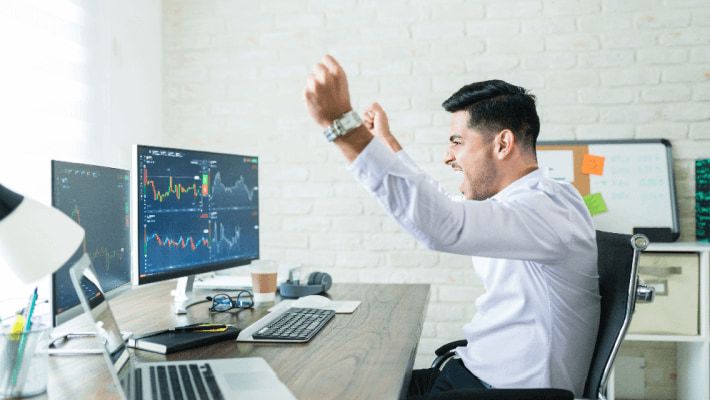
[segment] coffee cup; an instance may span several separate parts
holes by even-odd
[[[256,260],[251,263],[252,268],[251,273],[254,302],[271,302],[275,300],[275,295],[277,287],[277,279],[278,263],[271,260]]]

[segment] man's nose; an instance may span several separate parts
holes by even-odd
[[[445,153],[443,161],[445,165],[450,165],[455,161],[455,157],[453,153],[450,149],[447,149]]]

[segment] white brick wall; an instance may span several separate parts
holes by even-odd
[[[338,57],[349,74],[354,105],[359,109],[378,100],[390,111],[393,129],[423,168],[455,190],[458,182],[440,162],[446,143],[449,116],[440,107],[440,102],[465,83],[499,77],[530,88],[538,95],[542,126],[541,139],[668,138],[673,142],[683,240],[694,239],[694,157],[710,157],[710,4],[705,0],[612,0],[438,1],[411,0],[363,1],[291,0],[287,1],[165,0],[164,5],[164,136],[169,145],[261,155],[263,256],[304,264],[310,269],[331,272],[337,282],[432,282],[429,311],[416,364],[426,366],[436,345],[461,337],[461,327],[475,313],[474,300],[483,291],[466,257],[433,253],[417,244],[386,216],[377,203],[347,175],[342,156],[321,137],[320,129],[308,119],[300,94],[308,71],[326,51]]]

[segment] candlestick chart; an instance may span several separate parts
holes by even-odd
[[[138,159],[138,201],[139,275],[146,279],[159,279],[162,274],[180,275],[180,271],[190,272],[218,264],[222,265],[257,258],[259,250],[258,213],[258,161],[253,157],[182,150],[172,150],[139,146]]]

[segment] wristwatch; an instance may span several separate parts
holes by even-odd
[[[362,120],[356,112],[351,110],[332,122],[332,124],[324,131],[324,135],[329,142],[333,142],[337,138],[345,135],[351,131],[362,125]]]

